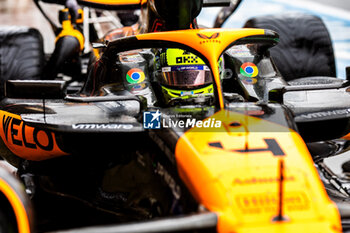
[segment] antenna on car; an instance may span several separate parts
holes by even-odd
[[[283,194],[284,174],[284,161],[285,160],[281,159],[279,161],[279,170],[278,189],[278,211],[277,216],[276,216],[271,220],[275,222],[287,221],[289,219],[283,215]]]
[[[44,93],[42,98],[43,110],[43,116],[44,122],[46,125],[46,106],[45,97]]]

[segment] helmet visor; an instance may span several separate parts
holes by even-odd
[[[192,66],[175,66],[163,67],[161,71],[160,83],[167,86],[179,88],[191,88],[200,86],[212,83],[212,76],[209,67],[202,65],[194,65]]]

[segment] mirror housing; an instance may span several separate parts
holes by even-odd
[[[343,137],[350,132],[350,82],[340,79],[324,77],[313,77],[300,79],[299,85],[286,86],[282,88],[269,91],[269,100],[273,102],[277,102],[285,105],[292,110],[294,117],[296,123],[300,134],[306,142],[324,141]],[[323,80],[322,83],[311,83],[317,79],[319,80]],[[293,84],[297,84],[296,80]]]

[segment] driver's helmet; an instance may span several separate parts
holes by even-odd
[[[171,99],[178,98],[185,99],[193,96],[202,95],[213,93],[213,81],[210,69],[201,58],[187,51],[180,49],[167,48],[160,51],[156,57],[155,66],[155,73],[156,81],[160,84],[166,105]]]

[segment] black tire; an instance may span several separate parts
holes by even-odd
[[[33,225],[32,210],[31,203],[28,196],[25,192],[24,186],[16,176],[4,167],[0,167],[0,178],[7,186],[11,187],[11,191],[7,191],[7,194],[11,193],[16,197],[17,201],[23,205],[25,213],[23,212],[21,218],[23,218],[25,214],[27,218],[28,222],[28,227],[32,229]],[[19,231],[18,223],[19,224],[14,208],[11,204],[7,197],[5,192],[0,192],[0,233],[15,233]],[[27,227],[24,225],[22,225],[22,227]]]
[[[45,62],[43,47],[43,40],[41,35],[38,30],[26,27],[6,26],[4,27],[0,27],[0,96],[4,97],[4,83],[8,80],[20,79],[25,80],[36,80],[41,78],[42,70]]]
[[[281,15],[256,17],[247,21],[244,27],[269,29],[277,32],[280,36],[280,41],[278,45],[271,49],[271,55],[282,75],[285,80],[288,81],[299,78],[314,76],[326,76],[335,77],[336,75],[335,61],[331,38],[327,29],[322,20],[316,16],[297,13]]]
[[[7,212],[5,213],[4,209],[1,209],[0,210],[0,233],[14,233],[18,232],[17,225],[16,221],[14,221],[14,216],[8,217],[9,214],[13,215],[14,214],[10,212],[13,210],[7,208]],[[3,208],[3,206],[1,207]]]

